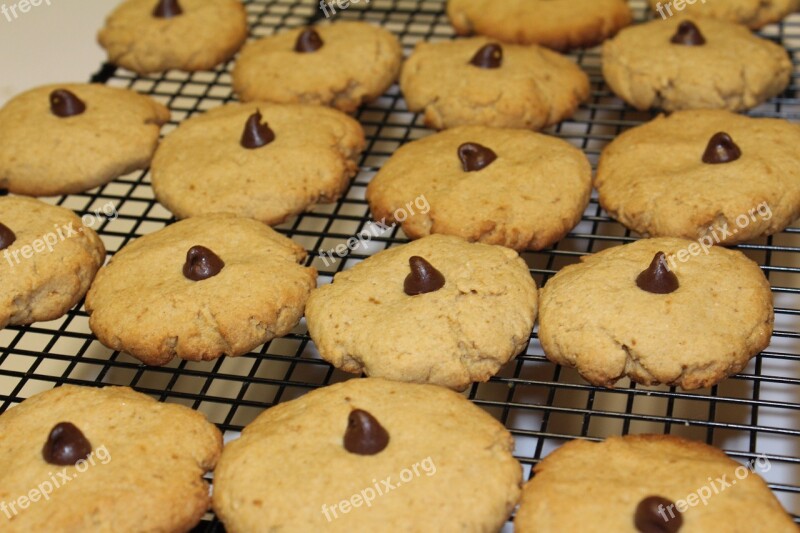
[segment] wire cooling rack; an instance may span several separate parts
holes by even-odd
[[[642,387],[623,379],[613,391],[588,385],[573,371],[548,363],[534,332],[528,350],[504,367],[490,382],[471,387],[468,398],[501,420],[516,438],[516,453],[529,477],[531,466],[567,440],[580,437],[597,440],[614,435],[648,432],[683,436],[719,446],[740,462],[766,456],[771,468],[762,474],[787,510],[800,520],[800,227],[793,227],[780,234],[737,247],[760,264],[771,283],[775,300],[776,322],[772,344],[740,373],[709,389],[687,392],[667,387]],[[106,349],[91,334],[82,304],[56,321],[0,330],[0,412],[36,393],[63,384],[130,386],[164,401],[180,403],[203,412],[231,438],[267,407],[295,398],[315,388],[349,378],[320,359],[303,322],[292,333],[243,356],[207,362],[174,361],[163,367],[146,367],[128,355]],[[396,84],[383,97],[356,113],[368,136],[368,148],[361,160],[361,170],[340,201],[295,218],[277,228],[310,251],[308,263],[319,269],[322,282],[379,250],[406,242],[404,234],[395,228],[331,264],[319,256],[366,228],[371,218],[364,197],[367,182],[400,145],[429,134],[418,115],[408,112]],[[137,237],[159,230],[173,221],[171,214],[154,200],[148,172],[137,172],[89,192],[50,200],[85,215],[115,207],[117,218],[100,217],[99,231],[110,255]],[[168,134],[181,120],[233,100],[230,75],[232,62],[209,72],[185,73],[172,71],[156,76],[141,77],[105,64],[92,80],[149,94],[172,109],[172,121],[163,131]],[[602,148],[623,130],[648,120],[654,115],[633,110],[613,96],[601,79],[599,51],[594,49],[573,56],[592,78],[592,98],[573,118],[548,131],[582,148],[594,164]],[[360,19],[383,25],[399,36],[408,53],[418,41],[452,39],[442,0],[371,0],[338,11],[334,19]],[[563,266],[576,262],[580,256],[633,240],[637,237],[609,218],[593,198],[577,228],[550,250],[522,254],[540,287]],[[255,0],[245,1],[253,39],[325,18],[313,0]],[[800,49],[800,14],[767,28],[761,33],[788,48],[796,65],[791,86],[784,94],[752,111],[751,115],[800,119],[798,68]],[[210,514],[196,531],[224,531],[220,523]],[[639,21],[647,17],[644,0],[630,2]]]

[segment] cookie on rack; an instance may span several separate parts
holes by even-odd
[[[631,10],[625,0],[574,0],[555,2],[551,0],[504,0],[500,2],[493,0],[448,0],[447,14],[457,33],[461,35],[479,34],[510,43],[537,44],[561,51],[595,46],[632,22]]]
[[[656,20],[624,29],[614,38],[604,44],[602,53],[603,75],[610,88],[621,98],[638,109],[660,108],[669,111],[688,109],[725,109],[736,111],[752,108],[781,93],[790,84],[792,65],[788,53],[782,46],[752,34],[745,26],[721,20],[677,16],[664,20]]]
[[[90,316],[89,325],[100,341],[114,350],[126,351],[146,364],[164,365],[174,357],[189,360],[211,360],[223,355],[234,356],[241,355],[274,338],[286,335],[300,320],[307,297],[316,283],[316,269],[301,266],[307,253],[300,246],[261,223],[251,219],[227,214],[214,214],[180,221],[157,232],[139,238],[119,251],[98,274],[86,298],[86,308]]]
[[[166,107],[133,91],[94,84],[62,84],[42,86],[17,95],[0,110],[0,187],[13,193],[35,196],[50,196],[79,193],[107,183],[124,174],[147,167],[157,145],[161,126],[169,120],[170,114]]]
[[[571,117],[581,102],[588,98],[590,89],[588,76],[571,60],[555,52],[538,46],[503,45],[481,37],[441,42],[420,42],[403,66],[400,78],[400,83],[409,111],[424,112],[425,124],[432,128],[443,129],[463,125],[480,125],[511,128],[540,129]]]
[[[372,101],[385,92],[396,79],[402,59],[402,48],[397,38],[386,29],[363,22],[347,21],[317,26],[291,29],[247,44],[237,59],[233,74],[233,88],[242,101],[269,101],[279,103],[302,103],[328,105],[345,112],[354,112],[361,105]]]
[[[174,69],[189,71],[209,70],[233,56],[245,42],[248,34],[247,15],[241,0],[125,0],[108,17],[98,36],[99,43],[107,52],[109,62],[142,75]]]
[[[704,0],[682,3],[681,11],[677,10],[672,2],[661,0],[649,0],[650,5],[657,15],[664,19],[682,12],[691,16],[712,18],[724,20],[745,25],[752,29],[759,29],[767,24],[779,21],[791,13],[800,10],[800,0],[738,0],[710,1]]]
[[[565,267],[546,283],[540,294],[539,338],[545,354],[552,362],[577,369],[583,378],[595,385],[610,387],[623,376],[643,385],[669,384],[688,390],[711,386],[744,368],[750,359],[769,345],[773,327],[773,306],[770,285],[758,265],[740,252],[684,239],[658,238],[642,240],[583,257],[580,263]]]
[[[456,235],[468,240],[506,246],[519,250],[540,250],[560,240],[578,223],[588,203],[591,190],[591,166],[581,150],[560,139],[525,130],[492,128],[481,126],[461,126],[404,145],[391,156],[368,186],[366,196],[375,219],[387,223],[401,223],[404,231],[411,239],[437,233]],[[409,214],[403,207],[417,198],[424,198],[428,208]],[[396,220],[394,213],[402,213],[402,220]]]
[[[668,435],[630,435],[622,437],[611,437],[599,443],[582,440],[573,440],[561,446],[534,466],[535,477],[524,486],[521,503],[514,522],[518,533],[555,533],[565,531],[584,531],[590,523],[593,531],[686,533],[714,531],[762,531],[797,533],[797,527],[758,473],[769,470],[769,461],[761,456],[743,465],[730,458],[721,450],[703,443]]]
[[[306,318],[309,332],[323,358],[344,371],[408,382],[431,383],[462,390],[475,381],[486,381],[498,372],[500,367],[527,347],[537,311],[537,289],[526,264],[515,251],[504,247],[468,242],[455,236],[431,235],[404,245],[382,251],[348,270],[337,274],[332,283],[313,291],[306,308]]]
[[[627,227],[645,236],[667,236],[700,239],[704,243],[729,245],[780,232],[800,216],[800,156],[795,148],[800,144],[800,126],[785,120],[749,117],[722,110],[689,110],[658,117],[650,122],[626,131],[607,146],[602,153],[595,182],[602,207]]]
[[[231,103],[185,121],[164,139],[154,157],[151,170],[153,187],[157,199],[179,218],[222,212],[237,213],[274,226],[321,203],[329,203],[337,200],[358,168],[358,158],[365,145],[363,130],[358,122],[341,112],[321,106],[256,103],[245,104]]]
[[[441,387],[393,382],[375,378],[355,379],[312,391],[298,399],[269,408],[244,429],[241,438],[227,444],[214,475],[213,508],[230,533],[257,531],[386,531],[388,526],[392,531],[499,531],[518,501],[521,482],[521,467],[512,454],[515,445],[512,436],[497,420],[458,394]]]
[[[83,224],[81,218],[68,209],[50,205],[32,198],[12,196],[0,197],[0,280],[0,326],[29,324],[34,322],[53,320],[62,316],[82,299],[105,258],[105,251],[102,241],[92,229]]]
[[[222,449],[222,438],[218,429],[201,414],[181,405],[160,403],[127,387],[98,388],[64,385],[31,397],[0,415],[0,521],[4,533],[24,533],[37,531],[188,531],[199,522],[210,504],[209,487],[202,477],[214,468]]]

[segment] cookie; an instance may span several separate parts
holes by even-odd
[[[479,37],[435,43],[419,42],[402,68],[400,83],[409,111],[424,112],[425,124],[438,130],[463,125],[480,125],[511,128],[542,129],[572,116],[579,104],[588,98],[590,89],[588,76],[569,59],[549,50],[536,46],[502,45]]]
[[[218,429],[201,414],[181,405],[160,403],[126,387],[95,388],[64,385],[31,397],[0,416],[0,527],[5,533],[41,531],[61,532],[76,531],[188,531],[199,522],[209,505],[209,488],[202,476],[214,468],[222,448],[222,438]]]
[[[229,533],[257,531],[385,531],[390,526],[392,531],[499,531],[516,504],[521,484],[521,465],[513,458],[514,439],[498,421],[456,393],[440,387],[392,382],[376,378],[355,379],[313,391],[298,399],[275,406],[263,413],[244,429],[241,438],[227,444],[215,473],[213,507]]]
[[[171,118],[168,109],[147,97],[128,90],[92,84],[62,84],[39,87],[20,94],[8,102],[0,111],[0,187],[17,194],[36,196],[50,196],[80,193],[109,182],[119,176],[147,167],[158,143],[160,127]]]
[[[475,381],[487,381],[500,367],[527,347],[537,310],[537,289],[524,261],[512,249],[468,242],[454,236],[432,235],[405,245],[382,251],[348,270],[337,274],[333,283],[313,291],[306,308],[306,319],[309,332],[323,358],[344,371],[408,382],[431,383],[462,390]]]
[[[98,42],[107,52],[109,62],[142,75],[173,69],[188,71],[209,70],[232,57],[246,41],[248,33],[246,10],[240,0],[126,0],[109,15],[98,35]]]
[[[798,529],[758,473],[769,470],[769,461],[763,455],[743,465],[729,458],[719,449],[702,443],[668,435],[629,435],[624,437],[611,437],[600,443],[576,439],[563,445],[534,466],[535,476],[525,487],[515,521],[515,531],[519,533],[552,533],[566,531],[585,531],[590,523],[592,531],[612,531],[621,533],[649,531],[692,533],[715,531],[762,531],[796,533]]]
[[[727,0],[721,1],[696,0],[690,3],[686,2],[675,2],[660,0],[648,0],[651,7],[662,20],[683,12],[690,16],[720,19],[745,25],[753,29],[759,29],[767,24],[779,21],[792,12],[800,10],[800,0]]]
[[[643,110],[654,107],[670,111],[686,109],[725,109],[736,111],[752,108],[782,92],[789,84],[793,66],[786,50],[779,45],[753,35],[746,27],[725,21],[709,19],[689,19],[677,16],[663,21],[659,19],[627,28],[604,44],[602,52],[602,69],[605,80],[614,93],[637,109]]]
[[[452,234],[468,240],[506,246],[519,250],[540,250],[560,240],[578,223],[588,203],[591,190],[591,167],[583,153],[565,141],[529,131],[478,126],[461,126],[409,143],[395,152],[368,186],[366,196],[375,219],[387,223],[400,222],[407,236],[416,238],[435,233]],[[404,206],[420,197],[424,198],[429,209],[407,214]],[[400,213],[403,220],[397,220],[394,213]]]
[[[698,242],[673,238],[641,240],[581,258],[581,263],[565,267],[547,282],[540,295],[539,339],[545,354],[552,362],[577,369],[583,378],[595,385],[610,387],[624,375],[643,385],[669,384],[688,390],[711,386],[744,368],[750,359],[769,344],[773,326],[773,307],[770,286],[757,264],[740,252],[719,247],[702,246]]]
[[[451,23],[459,35],[481,34],[507,43],[537,44],[561,51],[595,46],[632,22],[632,13],[625,0],[574,0],[562,1],[542,0],[504,0],[500,2],[493,0],[448,0],[447,13]]]
[[[100,341],[114,350],[126,351],[147,364],[164,365],[174,357],[190,360],[210,360],[224,355],[235,356],[243,354],[272,339],[288,334],[302,317],[304,304],[316,281],[316,269],[300,266],[307,254],[300,246],[257,221],[226,214],[217,214],[183,220],[152,234],[141,237],[119,251],[99,273],[86,298],[86,308],[90,316],[89,325]]]
[[[606,147],[601,156],[595,183],[601,204],[612,216],[629,228],[645,236],[667,236],[700,239],[711,244],[729,245],[780,232],[800,216],[800,157],[796,149],[800,141],[800,126],[784,120],[748,117],[721,110],[678,111],[625,132]]]
[[[364,133],[359,123],[341,112],[320,106],[286,105],[259,103],[243,104],[233,103],[212,110],[184,122],[162,142],[154,158],[151,170],[152,183],[157,199],[179,218],[222,212],[235,213],[275,225],[320,203],[329,203],[337,200],[357,171],[359,155],[365,146]]]
[[[68,209],[49,205],[31,198],[11,196],[0,197],[0,280],[0,328],[10,325],[22,325],[40,321],[53,320],[62,316],[82,299],[105,258],[105,248],[95,232],[83,224],[81,218]]]
[[[299,103],[328,105],[345,112],[353,112],[361,105],[372,101],[385,92],[396,79],[402,59],[402,48],[397,38],[388,30],[362,22],[338,22],[309,28],[296,28],[246,44],[233,69],[233,88],[240,99],[246,102],[260,100],[281,103]]]

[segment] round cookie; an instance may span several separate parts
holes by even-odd
[[[170,119],[168,109],[147,97],[128,90],[93,84],[62,84],[38,87],[16,96],[0,110],[0,187],[14,193],[36,196],[50,196],[79,193],[109,182],[119,176],[147,167],[158,142],[160,127]]]
[[[507,43],[537,44],[561,51],[577,48],[596,46],[632,21],[632,13],[625,0],[504,0],[500,2],[493,0],[448,0],[447,14],[458,35],[481,34]]]
[[[539,339],[545,354],[554,363],[576,368],[583,378],[595,385],[612,387],[616,381],[626,375],[634,381],[645,385],[670,384],[688,390],[710,386],[743,369],[750,359],[769,345],[773,324],[773,307],[770,286],[757,264],[740,252],[716,246],[704,249],[695,241],[671,238],[643,239],[581,258],[581,263],[565,267],[547,282],[540,295]],[[663,259],[655,261],[658,252],[665,253]]]
[[[505,428],[491,416],[456,393],[440,387],[392,382],[375,378],[355,379],[310,392],[301,398],[269,408],[244,429],[241,438],[227,444],[215,473],[213,507],[229,533],[257,531],[387,531],[499,531],[516,504],[521,486],[521,467],[513,456],[514,440]]]
[[[607,146],[602,153],[595,182],[602,207],[627,227],[645,236],[668,236],[700,239],[711,244],[731,245],[781,231],[800,216],[800,157],[796,148],[800,142],[800,126],[784,120],[748,117],[721,110],[695,110],[676,112],[627,131]],[[721,133],[727,135],[734,145],[729,144]],[[714,156],[722,149],[723,159]]]
[[[337,274],[333,283],[314,290],[306,307],[307,327],[322,358],[344,371],[408,382],[431,383],[462,390],[475,381],[487,381],[500,367],[527,347],[537,311],[537,290],[526,264],[514,251],[503,247],[472,243],[453,236],[434,235],[380,252],[348,270]]]
[[[715,1],[701,0],[691,3],[683,3],[680,12],[675,8],[672,2],[661,0],[648,0],[651,7],[663,20],[681,12],[691,16],[720,19],[745,25],[753,29],[759,29],[767,24],[779,21],[792,12],[800,10],[800,0],[733,0]]]
[[[402,48],[397,38],[387,30],[364,22],[338,22],[309,28],[296,28],[246,44],[233,69],[233,87],[240,99],[245,102],[260,100],[281,103],[302,103],[328,105],[345,112],[353,112],[364,103],[370,102],[385,92],[397,77],[402,59]]]
[[[424,197],[429,207],[427,211],[416,211],[401,222],[403,230],[409,237],[416,238],[435,233],[456,235],[468,240],[501,245],[520,250],[540,250],[558,241],[578,223],[588,203],[591,190],[591,166],[582,152],[565,141],[529,131],[464,125],[407,144],[394,153],[368,186],[366,195],[375,219],[387,223],[396,222],[393,214],[418,197]]]
[[[160,403],[126,387],[93,388],[65,385],[36,395],[0,415],[0,523],[5,533],[27,533],[33,531],[188,531],[199,522],[209,505],[208,485],[201,477],[214,468],[222,449],[222,438],[218,429],[201,414],[181,405]]]
[[[224,355],[233,356],[241,355],[272,339],[288,334],[302,317],[304,304],[316,280],[316,269],[300,266],[307,253],[299,246],[258,221],[224,214],[217,214],[180,221],[155,233],[141,237],[118,252],[98,274],[86,298],[86,308],[90,316],[89,325],[100,341],[114,350],[126,351],[147,364],[164,365],[176,356],[188,360],[210,360]]]
[[[786,50],[779,45],[753,35],[746,27],[725,21],[710,19],[690,19],[676,16],[663,21],[659,19],[627,28],[603,45],[602,66],[604,78],[614,93],[641,111],[653,107],[671,111],[686,109],[725,109],[736,111],[752,108],[782,92],[789,84],[793,66]]]
[[[248,33],[246,10],[240,0],[126,0],[109,15],[98,35],[98,43],[107,50],[109,62],[142,75],[173,69],[188,71],[209,70],[233,56],[246,41]]]
[[[105,249],[100,239],[92,229],[83,225],[81,218],[68,209],[49,205],[31,198],[7,196],[0,198],[0,277],[0,326],[29,324],[34,322],[53,320],[62,316],[82,299],[105,258]]]
[[[572,116],[579,104],[588,98],[590,89],[588,76],[569,59],[549,50],[536,46],[502,45],[479,37],[435,43],[420,42],[402,68],[400,83],[409,110],[413,112],[423,111],[425,124],[438,130],[463,125],[480,125],[512,128],[541,129]]]
[[[154,157],[151,170],[153,187],[158,200],[180,218],[219,212],[235,213],[275,225],[318,204],[336,201],[357,171],[357,160],[364,147],[364,133],[358,122],[341,112],[320,106],[267,104],[263,103],[239,104],[233,102],[186,121],[164,139]]]
[[[535,477],[526,484],[514,523],[516,533],[553,533],[567,531],[585,531],[589,523],[593,531],[636,533],[642,531],[679,531],[683,533],[704,533],[712,531],[762,531],[797,533],[797,527],[757,472],[769,465],[762,456],[745,466],[727,457],[723,451],[705,444],[668,435],[630,435],[623,437],[611,437],[600,443],[575,439],[563,445],[534,466]]]

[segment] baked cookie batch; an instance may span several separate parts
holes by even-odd
[[[151,365],[239,356],[292,331],[303,318],[320,356],[340,370],[369,376],[332,385],[266,410],[224,448],[219,430],[201,414],[183,406],[159,403],[127,388],[62,386],[33,396],[0,416],[0,503],[27,493],[35,505],[0,511],[0,531],[188,531],[211,506],[230,532],[331,530],[498,531],[520,503],[514,526],[521,532],[579,531],[702,532],[726,524],[738,530],[798,531],[790,517],[757,474],[701,506],[681,506],[682,499],[719,476],[737,476],[740,466],[714,447],[665,435],[612,437],[600,443],[570,441],[535,466],[533,479],[524,485],[511,434],[495,419],[457,393],[496,374],[504,364],[526,350],[538,315],[538,337],[549,360],[573,368],[591,384],[612,388],[622,377],[643,384],[706,388],[739,371],[770,342],[774,320],[771,287],[757,264],[728,246],[780,232],[800,216],[800,127],[785,120],[753,118],[734,113],[757,106],[787,88],[793,67],[785,49],[750,32],[800,9],[798,0],[697,2],[665,16],[665,3],[653,2],[653,21],[635,25],[624,0],[448,0],[447,13],[460,39],[419,43],[404,62],[402,45],[390,31],[362,22],[338,22],[291,29],[247,43],[247,17],[239,0],[126,0],[110,14],[98,37],[111,62],[141,75],[172,69],[209,71],[238,53],[231,81],[238,100],[185,120],[159,144],[160,129],[171,117],[166,107],[132,91],[88,84],[54,84],[24,92],[0,108],[0,188],[13,194],[0,197],[0,327],[58,319],[84,298],[91,329],[102,343]],[[359,168],[366,135],[351,113],[382,95],[397,80],[410,111],[420,113],[426,125],[441,131],[407,143],[390,157],[367,186],[366,197],[375,221],[399,224],[412,242],[379,252],[321,286],[303,248],[269,227],[340,197]],[[30,198],[83,192],[149,166],[156,198],[181,221],[126,245],[104,267],[105,249],[97,234],[71,211]],[[617,137],[603,150],[594,179],[588,158],[570,143],[536,131],[570,118],[591,93],[587,74],[560,52],[601,45],[605,82],[634,108],[670,111]],[[520,252],[547,249],[566,236],[580,221],[594,187],[604,210],[643,239],[582,257],[538,289]],[[752,223],[719,234],[745,214]],[[398,215],[422,197],[426,208]],[[203,476],[214,471],[213,497]],[[73,480],[59,488],[56,471]]]

